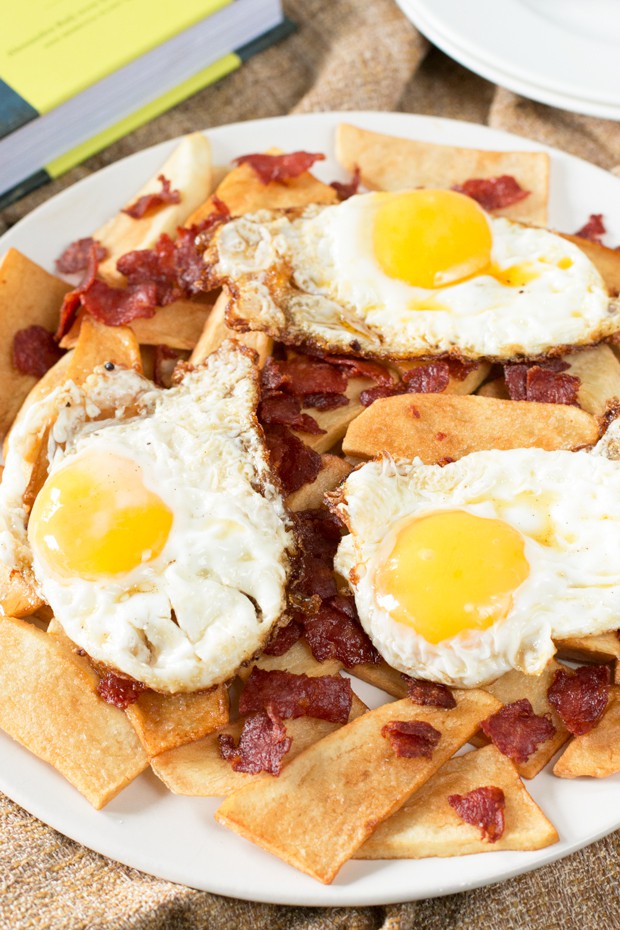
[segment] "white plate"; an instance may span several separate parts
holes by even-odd
[[[64,834],[105,855],[159,877],[216,893],[258,901],[312,906],[369,905],[398,902],[457,892],[509,878],[563,856],[620,826],[620,775],[604,780],[560,780],[545,771],[527,786],[560,832],[561,842],[548,849],[532,853],[498,852],[452,859],[346,863],[332,886],[323,886],[219,826],[213,818],[218,800],[174,797],[150,772],[139,777],[102,811],[97,812],[53,770],[0,732],[0,789],[23,807]],[[530,141],[472,124],[403,114],[348,113],[295,116],[237,124],[208,131],[217,163],[225,163],[238,154],[275,147],[327,152],[328,160],[316,166],[322,178],[344,177],[333,159],[333,129],[343,119],[368,129],[442,143],[493,149],[540,149]],[[173,140],[131,156],[82,181],[47,202],[14,227],[1,241],[2,250],[13,245],[52,271],[54,259],[68,242],[89,234],[128,199],[159,166],[175,144]],[[566,232],[577,229],[591,212],[605,212],[607,205],[620,200],[620,179],[573,157],[552,149],[551,223]],[[620,241],[620,211],[615,218],[607,217],[612,241]],[[377,703],[377,692],[367,687],[359,689],[363,699]]]
[[[405,14],[436,45],[468,68],[492,81],[535,100],[566,109],[603,118],[620,119],[620,73],[617,66],[617,49],[620,42],[620,7],[615,0],[506,0],[499,4],[494,0],[470,0],[469,4],[457,0],[396,0]]]

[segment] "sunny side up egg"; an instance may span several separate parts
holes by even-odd
[[[609,460],[609,438],[591,453],[529,449],[477,452],[444,466],[378,460],[355,469],[332,499],[332,505],[351,531],[340,543],[335,566],[352,588],[362,624],[386,662],[404,673],[453,685],[471,687],[490,682],[512,667],[533,675],[541,672],[555,651],[553,639],[604,632],[620,626],[620,462]],[[616,446],[620,432],[615,423]]]
[[[390,358],[405,358],[452,353],[465,357],[501,359],[561,352],[561,347],[593,343],[620,329],[620,303],[610,301],[599,272],[578,247],[552,232],[487,215],[472,199],[451,190],[417,190],[404,192],[360,194],[336,206],[312,206],[297,212],[262,211],[224,223],[204,252],[211,282],[228,284],[232,295],[228,314],[232,326],[262,330],[287,343],[305,342],[322,350]]]
[[[242,663],[261,649],[285,610],[289,560],[296,547],[291,522],[271,474],[263,436],[254,416],[259,395],[256,368],[250,354],[230,342],[210,357],[204,367],[186,373],[177,387],[162,391],[134,371],[98,369],[80,390],[70,383],[33,406],[11,440],[0,495],[0,558],[23,570],[32,571],[41,594],[70,639],[97,661],[164,693],[203,689],[230,678]],[[50,410],[60,410],[50,434],[50,474],[35,500],[28,523],[23,503],[25,449],[33,434],[49,419]]]

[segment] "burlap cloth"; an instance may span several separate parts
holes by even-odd
[[[0,795],[0,928],[67,930],[179,930],[185,928],[260,930],[379,930],[556,930],[620,930],[620,832],[562,861],[503,884],[453,896],[400,905],[358,909],[311,909],[271,906],[226,899],[162,881],[107,860],[56,833]],[[561,148],[620,173],[620,123],[580,116],[527,101],[474,75],[426,44],[391,0],[287,0],[286,11],[300,27],[295,35],[250,61],[242,69],[131,134],[63,177],[5,210],[0,216],[0,231],[16,222],[41,202],[82,177],[126,155],[161,140],[202,128],[240,120],[298,112],[341,109],[396,110],[468,120],[515,132]]]

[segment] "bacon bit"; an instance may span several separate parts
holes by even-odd
[[[523,189],[515,178],[509,174],[485,179],[469,179],[461,185],[455,185],[452,189],[470,197],[486,210],[498,210],[512,205],[528,197],[531,193]]]
[[[316,162],[325,159],[325,155],[320,153],[314,154],[302,151],[297,151],[292,153],[276,155],[263,153],[243,155],[233,160],[236,165],[247,164],[251,167],[264,185],[272,182],[280,182],[297,177],[309,170]]]
[[[113,705],[122,710],[126,709],[130,705],[136,702],[142,692],[146,690],[146,686],[140,682],[130,678],[121,677],[112,672],[107,672],[99,681],[97,687],[97,691],[100,697],[107,703]]]
[[[344,201],[357,194],[360,184],[361,172],[359,166],[356,165],[350,182],[341,182],[337,181],[331,182],[330,186],[336,191],[340,202]]]
[[[310,394],[343,394],[347,387],[347,377],[337,368],[313,356],[301,356],[292,359],[284,360],[268,359],[261,373],[261,384],[263,395],[278,391],[282,391],[295,396],[304,396]]]
[[[449,369],[450,376],[456,380],[463,381],[474,371],[479,367],[479,363],[474,361],[468,361],[452,358],[446,359]]]
[[[549,715],[540,716],[535,714],[529,700],[525,698],[504,706],[481,723],[481,728],[502,753],[518,763],[525,763],[536,750],[540,744],[552,738],[556,729]]]
[[[218,736],[219,750],[222,758],[231,762],[233,770],[253,774],[266,772],[276,776],[280,773],[282,760],[292,745],[292,739],[286,736],[286,730],[282,721],[271,707],[246,719],[237,746],[231,734],[222,734]]]
[[[577,377],[564,372],[571,366],[560,359],[549,359],[529,366],[523,363],[504,366],[504,375],[510,399],[551,403],[559,403],[577,405],[577,396],[582,381]]]
[[[72,242],[63,252],[55,262],[56,267],[59,272],[66,274],[72,274],[85,270],[88,266],[90,250],[93,246],[96,251],[96,255],[97,261],[102,261],[107,257],[108,251],[101,243],[91,237],[86,237]]]
[[[492,843],[496,842],[503,835],[505,827],[504,815],[505,803],[505,796],[503,790],[494,786],[484,786],[473,790],[463,795],[456,794],[448,796],[448,802],[463,821],[480,828],[482,839]]]
[[[344,530],[343,525],[337,516],[329,511],[317,509],[307,509],[296,513],[296,520],[299,534],[304,552],[317,558],[332,562]]]
[[[318,597],[325,600],[333,597],[338,593],[333,572],[333,565],[321,559],[304,553],[300,561],[300,569],[295,584],[295,592],[305,598]]]
[[[325,430],[321,428],[313,417],[301,412],[301,400],[297,397],[279,392],[275,392],[263,398],[259,405],[258,413],[259,419],[263,424],[278,424],[311,434],[317,435],[324,434]]]
[[[403,373],[402,379],[408,393],[439,393],[445,390],[449,383],[450,375],[450,368],[447,362],[443,360],[420,366]]]
[[[115,288],[98,279],[81,295],[81,304],[96,320],[109,326],[120,326],[125,325],[137,318],[150,318],[156,313],[156,285],[145,283],[125,288]]]
[[[82,302],[82,297],[92,285],[96,279],[98,265],[97,246],[94,242],[89,246],[87,263],[82,280],[77,287],[65,294],[60,312],[59,324],[55,336],[56,341],[60,341],[72,326]]]
[[[575,736],[587,733],[597,724],[607,707],[609,697],[610,671],[606,665],[581,666],[574,671],[561,669],[557,670],[548,691],[548,700],[557,712],[568,730]]]
[[[410,677],[404,674],[401,676],[407,684],[407,695],[413,702],[420,705],[441,707],[449,709],[456,707],[456,701],[451,690],[444,684]]]
[[[268,450],[272,467],[279,477],[285,495],[289,495],[300,488],[304,484],[314,481],[320,472],[322,465],[321,456],[295,436],[287,427],[279,425],[270,425],[265,432]]]
[[[413,758],[431,758],[435,749],[441,738],[441,733],[431,725],[422,721],[390,721],[381,728],[381,736],[389,739],[395,754],[400,757]]]
[[[574,235],[587,240],[603,245],[602,238],[607,232],[603,219],[603,214],[590,214],[588,221]]]
[[[348,669],[361,664],[377,664],[381,657],[360,625],[352,598],[337,595],[322,603],[317,613],[313,615],[307,615],[302,618],[306,639],[315,659],[320,662],[334,657]]]
[[[161,185],[161,191],[146,194],[140,197],[132,204],[120,211],[135,219],[139,219],[147,215],[151,215],[159,210],[167,204],[175,204],[181,202],[181,194],[179,190],[171,190],[171,183],[162,173],[157,179]]]
[[[343,394],[321,393],[303,394],[303,406],[307,408],[312,408],[322,410],[330,410],[345,406],[349,404],[349,398]]]
[[[153,380],[156,385],[166,388],[171,386],[173,372],[177,363],[182,357],[179,352],[169,346],[160,344],[154,347],[153,368]]]
[[[371,379],[380,385],[390,385],[396,382],[390,370],[379,363],[363,359],[344,356],[325,356],[324,361],[339,368],[344,370],[347,378],[360,377],[366,377]]]
[[[303,625],[295,619],[291,619],[287,625],[278,629],[275,635],[270,640],[264,650],[265,655],[280,656],[284,654],[300,639],[303,634]]]
[[[22,374],[40,378],[61,358],[64,353],[58,346],[52,333],[40,325],[33,325],[17,331],[14,335],[12,347],[12,363],[14,368]]]
[[[348,721],[352,703],[352,690],[350,681],[338,675],[332,675],[311,677],[305,674],[295,674],[281,670],[273,670],[269,671],[254,667],[241,693],[239,701],[239,713],[245,714],[269,707],[284,719],[306,716],[343,724]]]
[[[406,392],[402,388],[402,384],[393,384],[391,385],[378,385],[372,388],[365,389],[360,395],[360,403],[366,408],[379,399],[399,395]]]

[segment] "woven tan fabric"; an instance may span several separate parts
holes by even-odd
[[[620,926],[620,832],[558,863],[506,883],[450,897],[397,906],[356,909],[313,909],[269,906],[226,899],[159,880],[109,861],[67,840],[0,795],[0,928],[14,930],[179,930],[189,928],[244,930],[513,930],[617,930]],[[512,131],[557,146],[620,173],[620,124],[574,115],[524,100],[475,76],[426,44],[390,0],[287,0],[286,11],[299,25],[298,33],[250,61],[242,69],[120,141],[59,180],[23,199],[0,214],[0,229],[8,227],[52,195],[82,177],[136,150],[189,131],[244,119],[315,110],[348,109],[392,109],[469,120]]]

